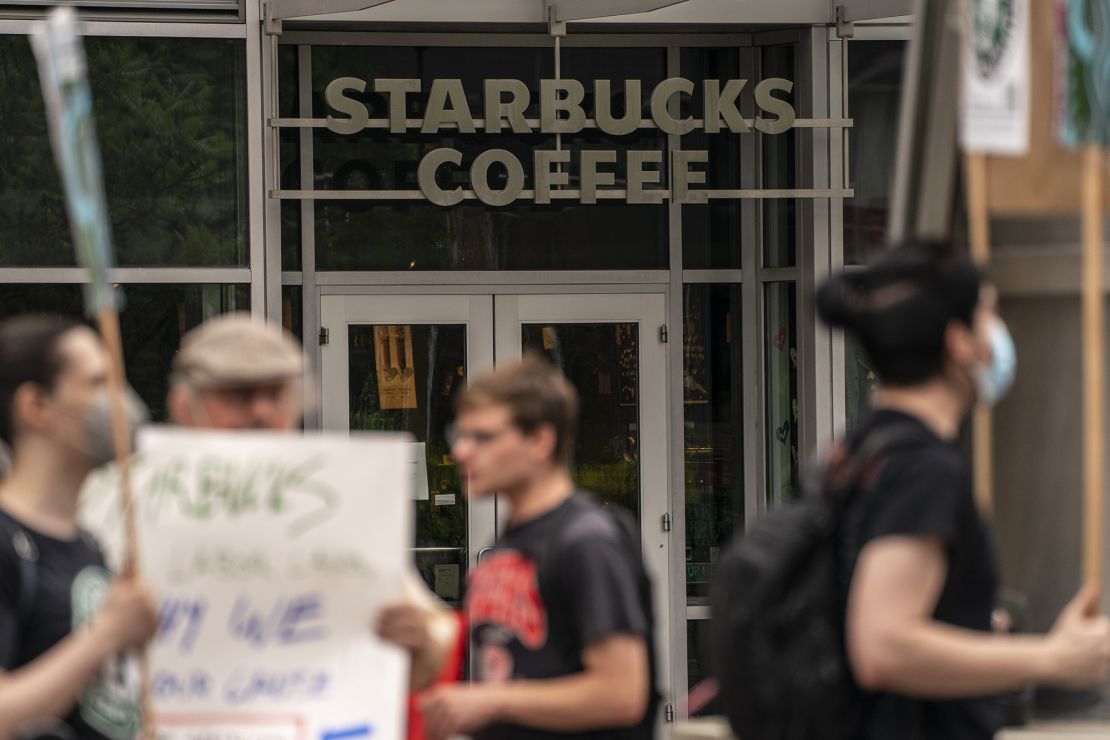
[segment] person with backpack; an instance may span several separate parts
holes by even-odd
[[[1098,613],[1098,593],[1086,587],[1066,606],[1047,636],[992,634],[998,579],[997,557],[990,530],[973,497],[969,468],[957,445],[961,425],[976,404],[993,405],[1008,391],[1017,365],[1013,343],[997,311],[997,294],[977,268],[947,244],[911,243],[889,250],[868,267],[834,276],[817,292],[817,311],[825,321],[858,339],[881,379],[871,411],[833,454],[816,497],[770,516],[736,546],[722,572],[749,575],[748,588],[777,596],[761,617],[744,613],[744,585],[735,585],[736,603],[728,606],[721,583],[714,609],[722,609],[716,629],[727,642],[729,623],[749,637],[776,634],[785,624],[797,629],[791,648],[764,638],[762,646],[738,645],[740,669],[722,666],[723,683],[735,692],[733,725],[765,727],[743,738],[990,740],[1001,725],[1001,704],[993,697],[1034,684],[1092,688],[1110,678],[1110,621]],[[802,666],[796,645],[809,645],[807,676],[785,676],[786,668],[767,667],[763,685],[777,686],[779,702],[787,705],[792,691],[807,696],[810,731],[803,735],[754,689],[735,680],[778,657],[787,666]]]
[[[108,392],[108,354],[99,337],[84,325],[60,318],[27,315],[0,323],[0,438],[12,451],[12,467],[0,485],[0,737],[33,736],[44,729],[80,740],[129,740],[138,731],[138,688],[120,655],[142,646],[153,637],[159,623],[156,600],[147,585],[133,577],[111,578],[97,543],[77,526],[77,502],[82,483],[92,469],[111,460],[113,451]]]
[[[556,737],[644,740],[654,737],[657,701],[651,591],[635,535],[627,519],[604,508],[573,482],[569,466],[578,414],[577,393],[562,373],[543,359],[531,355],[473,380],[456,401],[457,419],[448,435],[453,455],[467,484],[468,498],[497,495],[510,509],[508,524],[494,547],[486,550],[469,578],[465,602],[472,646],[475,683],[432,687],[421,704],[429,740],[442,740],[461,733],[479,740],[539,740]]]

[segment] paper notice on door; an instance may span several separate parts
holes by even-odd
[[[414,484],[413,488],[415,500],[424,501],[429,500],[428,471],[426,448],[426,443],[422,442],[418,442],[412,444],[414,455]]]
[[[451,506],[456,504],[456,498],[455,494],[437,494],[434,498],[434,504],[437,506]]]
[[[434,565],[434,592],[439,598],[447,600],[459,599],[459,566],[452,564]]]

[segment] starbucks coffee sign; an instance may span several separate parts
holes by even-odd
[[[426,93],[426,111],[422,120],[406,119],[410,96],[425,95],[420,79],[376,79],[370,84],[359,78],[343,77],[333,80],[325,89],[325,101],[330,110],[325,126],[339,135],[354,135],[371,125],[367,106],[353,95],[371,89],[387,98],[388,128],[391,133],[456,131],[463,134],[491,133],[574,135],[591,126],[611,136],[626,136],[646,125],[640,118],[646,95],[653,125],[667,135],[684,135],[700,129],[708,133],[749,133],[753,128],[766,134],[780,134],[794,127],[795,111],[788,99],[794,83],[780,78],[765,79],[750,89],[759,113],[750,121],[740,115],[740,101],[749,88],[748,79],[708,80],[701,83],[701,118],[675,116],[676,101],[694,96],[696,83],[683,78],[668,78],[646,92],[638,79],[623,81],[625,108],[618,116],[612,109],[613,80],[596,80],[593,84],[593,111],[585,108],[585,86],[577,80],[540,80],[538,121],[524,115],[532,104],[532,93],[522,80],[498,79],[484,81],[482,118],[476,118],[468,103],[461,79],[435,79]],[[668,198],[681,203],[706,201],[707,191],[692,186],[705,184],[708,150],[671,151],[668,189],[663,189],[663,150],[628,150],[624,164],[623,189],[617,191],[616,150],[583,150],[576,153],[578,180],[574,189],[567,169],[573,153],[561,148],[536,150],[532,156],[533,190],[525,190],[525,164],[505,149],[491,148],[478,155],[469,166],[469,181],[475,197],[488,205],[503,206],[523,198],[542,204],[561,198],[594,204],[598,198],[623,197],[628,203],[659,203]],[[462,166],[463,154],[455,148],[439,148],[425,155],[418,166],[418,184],[427,200],[442,206],[456,205],[466,197],[464,188],[441,186],[441,176]],[[492,177],[495,165],[507,173]]]

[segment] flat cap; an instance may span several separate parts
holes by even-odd
[[[209,320],[186,334],[172,364],[174,382],[184,381],[198,388],[232,388],[280,381],[301,376],[304,370],[304,357],[300,346],[292,336],[275,326],[254,320],[249,314],[240,312],[228,314]]]

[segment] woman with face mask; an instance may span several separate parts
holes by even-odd
[[[131,663],[118,657],[150,640],[157,628],[157,605],[148,587],[133,578],[111,579],[97,544],[77,527],[77,495],[88,472],[111,457],[110,426],[107,410],[107,354],[97,335],[84,326],[58,318],[27,316],[0,323],[0,437],[11,449],[12,467],[0,484],[0,738],[33,734],[62,718],[70,735],[82,739],[133,738],[137,722],[137,695]]]
[[[1017,366],[1012,341],[996,309],[996,293],[972,264],[943,244],[917,244],[892,249],[867,268],[835,276],[817,291],[818,312],[826,322],[855,336],[870,357],[880,379],[872,410],[848,439],[850,448],[869,436],[910,429],[909,442],[891,445],[881,456],[881,467],[863,495],[857,492],[846,515],[858,524],[856,536],[845,548],[854,562],[847,599],[846,642],[854,677],[867,694],[863,737],[872,740],[899,738],[939,740],[989,740],[1000,726],[1000,704],[989,697],[1040,683],[1086,688],[1107,681],[1110,669],[1110,621],[1097,613],[1098,594],[1085,589],[1065,608],[1048,636],[1007,636],[990,633],[998,576],[993,540],[972,496],[969,468],[955,444],[962,422],[977,403],[992,404],[1005,395]]]

